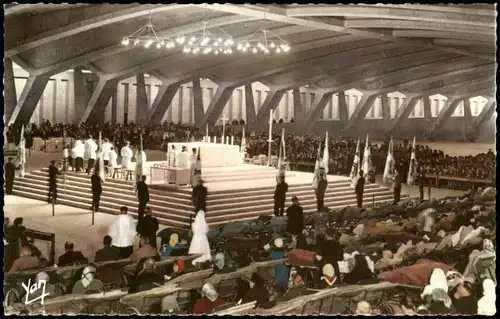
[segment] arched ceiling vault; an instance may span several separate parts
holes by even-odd
[[[355,87],[367,91],[385,90],[430,91],[429,83],[439,84],[444,91],[447,84],[453,85],[453,78],[466,81],[469,76],[478,82],[472,86],[452,87],[451,91],[468,89],[477,90],[476,84],[487,86],[494,82],[495,72],[496,11],[494,5],[251,5],[218,4],[201,5],[145,5],[139,4],[119,5],[15,4],[5,6],[5,56],[27,70],[32,77],[52,75],[75,67],[84,67],[106,80],[126,78],[139,73],[152,73],[165,82],[185,82],[198,77],[208,77],[225,85],[242,85],[255,81],[262,81],[280,89],[306,84],[326,90]],[[159,26],[159,35],[173,37],[202,31],[202,21],[205,17],[210,28],[219,27],[233,35],[237,41],[262,28],[271,29],[291,44],[291,52],[280,56],[250,56],[237,53],[222,57],[185,55],[178,48],[170,51],[120,45],[121,39],[145,24],[151,11],[154,24]]]

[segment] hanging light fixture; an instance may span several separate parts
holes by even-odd
[[[274,53],[278,54],[282,53],[286,53],[290,51],[290,46],[288,43],[275,33],[269,30],[261,29],[238,43],[237,50],[243,52],[250,52],[254,54],[258,53],[262,53],[267,54]]]
[[[171,49],[176,47],[175,41],[169,38],[161,37],[157,36],[157,28],[152,24],[151,8],[149,14],[149,19],[148,23],[137,30],[130,35],[123,38],[121,42],[123,46],[124,45],[143,46],[144,48],[148,48],[152,47],[158,49],[166,48],[167,49]]]
[[[213,54],[217,55],[222,54],[232,54],[234,44],[233,37],[218,27],[214,27],[220,32],[213,32],[208,30],[208,23],[206,20],[207,5],[205,3],[205,8],[202,32],[197,34],[185,36],[185,35],[178,37],[175,40],[178,44],[183,45],[183,52],[188,53],[196,54],[201,52],[203,54]]]

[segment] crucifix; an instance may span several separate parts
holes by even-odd
[[[268,149],[268,166],[271,166],[271,157],[272,141],[273,143],[272,137],[272,133],[273,115],[273,111],[271,108],[270,112],[269,123],[269,135],[268,144],[269,142]]]
[[[220,118],[220,121],[221,119],[223,125],[222,138],[222,144],[226,143],[225,142],[225,129],[226,121],[228,121],[228,118]]]

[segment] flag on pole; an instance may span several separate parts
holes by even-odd
[[[205,138],[205,142],[209,142],[209,133],[208,124],[206,124],[206,131]]]
[[[65,195],[67,192],[67,175],[68,167],[67,158],[65,157],[66,149],[66,129],[67,128],[63,127],[63,160],[64,176],[63,174],[64,180],[64,187]],[[69,152],[70,150],[68,149],[67,151]]]
[[[278,177],[281,176],[285,176],[285,172],[284,153],[284,135],[285,131],[283,127],[282,131],[281,142],[279,146],[279,150],[278,165]]]
[[[19,167],[19,175],[20,177],[24,177],[25,173],[26,155],[26,149],[25,144],[26,146],[26,141],[24,135],[24,126],[21,127],[20,139],[17,150],[17,157],[16,159],[17,163],[17,167]]]
[[[318,185],[318,175],[320,170],[321,162],[320,154],[321,150],[321,143],[320,141],[317,152],[317,156],[315,166],[313,179],[312,186],[315,189],[317,189]]]
[[[350,175],[351,183],[351,188],[354,190],[359,176],[360,166],[360,144],[359,139],[358,139],[354,158],[352,166]]]
[[[365,177],[365,181],[368,183],[369,178],[369,174],[372,168],[372,164],[371,149],[369,145],[369,137],[367,133],[364,152],[362,163],[363,175]]]
[[[99,132],[99,145],[100,155],[98,160],[99,162],[99,176],[104,183],[106,179],[105,176],[104,160],[103,159],[104,155],[102,143],[102,132]]]
[[[393,140],[392,137],[389,143],[388,151],[383,175],[383,182],[385,183],[391,183],[394,177],[395,161],[393,154]]]
[[[328,173],[329,169],[329,155],[328,144],[329,146],[328,139],[329,139],[328,135],[328,131],[326,131],[325,144],[323,153],[322,166],[324,168],[325,172],[325,177]]]
[[[285,162],[287,157],[286,156],[285,138],[285,128],[282,128],[282,135],[281,142],[283,150],[283,160],[283,164],[285,164],[284,162]]]
[[[133,187],[134,193],[137,189],[137,184],[141,179],[141,178],[144,173],[144,169],[143,156],[142,157],[143,151],[143,145],[142,134],[140,134],[140,147],[137,152],[136,155],[136,163],[134,177],[133,183]]]
[[[196,182],[199,182],[202,178],[201,158],[201,150],[199,146],[198,149],[196,161],[194,171],[194,178]]]
[[[415,184],[416,176],[416,164],[417,166],[416,154],[415,150],[416,146],[416,137],[414,137],[413,142],[411,155],[409,168],[407,182],[408,185],[413,185]]]
[[[242,136],[240,151],[241,153],[245,153],[246,151],[246,140],[245,131],[245,127],[243,127]]]

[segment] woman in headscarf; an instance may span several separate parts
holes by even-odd
[[[197,214],[193,223],[192,224],[192,229],[193,237],[192,237],[188,253],[191,254],[201,254],[203,255],[193,260],[193,265],[207,261],[211,261],[211,252],[209,242],[207,236],[209,229],[208,225],[205,218],[205,212],[201,209]]]
[[[74,284],[72,291],[73,294],[84,294],[88,292],[91,293],[96,293],[97,291],[101,291],[105,288],[101,280],[96,279],[96,267],[93,265],[89,265],[84,268],[81,279]]]
[[[256,307],[261,307],[259,308],[266,307],[269,303],[270,299],[270,295],[268,290],[265,285],[265,283],[261,276],[257,272],[252,274],[249,284],[250,289],[246,293],[242,299],[242,304],[248,303],[256,301]]]
[[[355,315],[371,315],[372,311],[371,304],[366,301],[360,301],[359,303],[358,301],[357,307],[355,313]]]
[[[180,309],[175,296],[174,295],[171,295],[164,297],[161,303],[161,309],[163,314],[172,314],[179,313]]]
[[[163,257],[167,257],[171,256],[171,255],[174,250],[180,249],[184,249],[186,245],[179,243],[179,235],[176,233],[172,233],[170,236],[170,238],[168,246],[165,247],[164,250],[161,255]]]
[[[322,268],[322,275],[320,278],[320,284],[319,282],[320,289],[330,288],[331,287],[336,283],[337,283],[337,277],[335,271],[335,270],[332,264],[328,263],[329,264],[325,264]]]
[[[459,273],[455,271],[448,271],[446,275],[446,279],[448,284],[448,294],[450,297],[454,306],[456,309],[458,314],[470,314],[468,315],[476,314],[476,309],[475,309],[469,305],[473,304],[477,304],[477,300],[474,295],[472,290],[472,286],[469,282],[465,281],[464,277]]]
[[[274,241],[274,247],[269,254],[268,259],[271,260],[277,260],[285,258],[287,250],[284,246],[283,240],[280,238],[276,238]],[[275,270],[275,278],[282,287],[285,288],[287,287],[289,279],[289,266],[282,264],[276,265]]]
[[[483,295],[481,299],[477,303],[477,315],[485,315],[492,316],[496,314],[496,289],[495,284],[492,279],[485,279],[483,282]]]
[[[214,255],[212,263],[214,269],[214,273],[220,274],[234,271],[236,269],[233,267],[227,267],[226,265],[225,256],[223,252],[219,252]]]
[[[456,312],[451,300],[448,295],[448,283],[446,279],[446,276],[443,270],[439,268],[435,268],[430,277],[429,284],[423,290],[421,297],[424,302],[424,304],[419,307],[418,314],[455,314]]]
[[[368,265],[365,255],[358,254],[354,256],[354,264],[352,269],[344,278],[343,282],[349,284],[358,284],[359,282],[374,279],[374,276]]]
[[[214,287],[211,283],[205,283],[202,288],[202,297],[196,301],[193,310],[193,314],[209,314],[213,313],[214,309],[219,306],[221,306],[225,303],[224,300],[219,297],[217,292]]]

